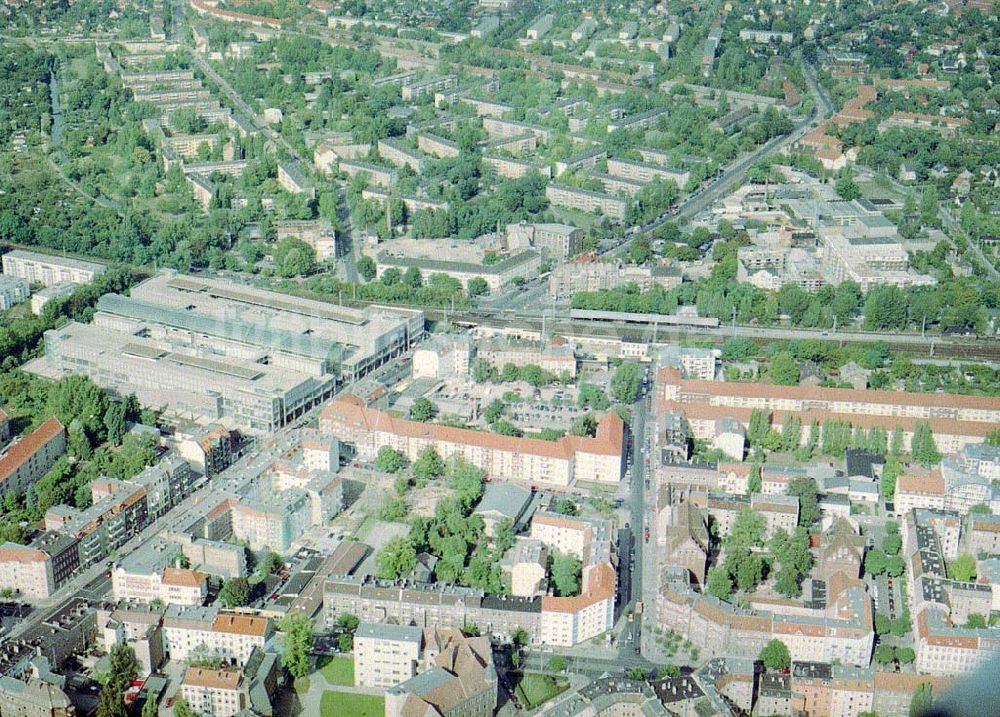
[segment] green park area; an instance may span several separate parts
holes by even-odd
[[[354,685],[354,668],[352,659],[348,657],[323,657],[319,662],[317,666],[319,671],[330,685],[349,686]]]
[[[320,711],[322,717],[381,717],[384,713],[384,697],[343,692],[325,691],[321,697]]]
[[[538,706],[557,696],[568,688],[568,683],[565,679],[539,673],[528,672],[523,675],[516,689],[518,699],[526,709],[533,709]]]

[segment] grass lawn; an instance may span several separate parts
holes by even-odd
[[[593,494],[613,500],[617,495],[618,485],[610,486],[608,484],[602,483],[583,481],[578,481],[578,486],[585,488]]]
[[[586,212],[567,207],[549,207],[557,222],[558,221],[574,224],[576,226],[586,229],[592,225],[599,222],[602,217],[591,212]]]
[[[354,686],[354,670],[353,661],[350,657],[325,657],[321,658],[317,666],[319,671],[331,685],[350,686]]]
[[[367,536],[368,532],[375,526],[378,521],[372,515],[367,515],[355,531],[355,534],[359,540],[364,540]]]
[[[322,717],[384,717],[384,697],[331,691],[326,691],[322,694],[320,710]]]
[[[297,695],[301,696],[307,693],[310,687],[310,681],[308,677],[302,677],[294,680],[294,689]]]
[[[518,698],[526,708],[532,709],[555,697],[568,688],[568,684],[566,680],[539,673],[529,673],[523,675],[516,690]]]

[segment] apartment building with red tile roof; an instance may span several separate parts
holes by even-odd
[[[43,599],[49,597],[56,587],[52,567],[49,555],[41,550],[9,542],[0,545],[0,589],[14,589],[22,598]]]
[[[66,452],[66,430],[58,419],[51,417],[36,429],[13,444],[0,458],[0,497],[11,492],[19,495],[48,472],[57,459]]]
[[[843,421],[857,428],[881,428],[890,433],[898,427],[903,433],[904,447],[908,447],[917,425],[926,422],[934,434],[938,449],[946,453],[957,452],[967,445],[981,443],[1000,420],[1000,401],[990,397],[947,394],[927,394],[906,392],[788,386],[769,384],[690,380],[682,378],[675,369],[667,367],[658,371],[659,407],[660,411],[679,411],[685,415],[695,438],[712,439],[717,421],[734,418],[747,426],[753,408],[770,412],[771,425],[780,430],[786,415],[795,415],[804,427],[829,420]],[[807,439],[808,431],[803,431],[803,440]]]
[[[671,580],[661,588],[657,601],[657,621],[660,626],[679,632],[708,657],[726,656],[756,658],[762,648],[773,638],[781,639],[788,647],[794,660],[829,662],[836,660],[849,665],[866,666],[870,664],[874,642],[873,607],[863,583],[845,577],[827,581],[828,603],[825,609],[814,609],[801,605],[768,605],[764,602],[752,609],[739,607],[694,590],[687,581]]]
[[[413,462],[425,447],[433,447],[444,459],[458,455],[493,478],[507,478],[564,487],[577,480],[618,484],[623,474],[625,425],[617,415],[610,411],[600,420],[595,437],[564,436],[556,441],[506,436],[487,432],[413,421],[396,417],[387,412],[366,407],[356,396],[337,398],[325,407],[320,417],[320,429],[354,445],[361,460],[373,461],[381,446],[389,446],[401,452]]]

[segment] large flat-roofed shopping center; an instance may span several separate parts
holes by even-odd
[[[91,325],[73,322],[45,334],[46,356],[27,365],[30,371],[53,377],[74,373],[87,375],[101,386],[122,394],[135,393],[143,405],[165,409],[166,416],[208,422],[224,418],[249,431],[270,431],[331,396],[339,385],[358,379],[407,349],[424,334],[424,317],[420,311],[372,306],[356,309],[271,292],[225,280],[183,276],[165,271],[133,288],[129,295],[102,295]]]

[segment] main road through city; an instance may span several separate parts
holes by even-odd
[[[643,563],[646,526],[644,520],[646,509],[645,481],[647,477],[645,468],[648,409],[646,403],[647,389],[645,385],[632,407],[630,458],[631,462],[628,507],[628,523],[633,540],[631,555],[621,549],[618,555],[619,571],[625,573],[628,581],[619,592],[616,614],[620,614],[616,656],[611,656],[605,650],[593,655],[579,654],[578,650],[571,649],[562,655],[567,670],[596,678],[605,673],[622,673],[638,667],[646,672],[658,666],[641,655],[643,614],[636,614],[636,608],[643,595]],[[532,650],[527,656],[527,666],[547,670],[547,661],[556,651],[547,648],[543,650]]]

